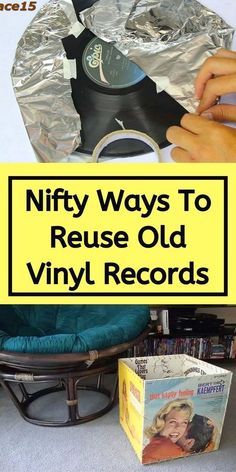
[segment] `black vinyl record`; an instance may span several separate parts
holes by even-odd
[[[179,124],[181,118],[186,110],[164,91],[157,94],[155,83],[135,64],[119,52],[114,46],[99,39],[86,28],[78,38],[71,35],[63,39],[63,43],[68,59],[76,59],[77,71],[77,79],[71,79],[72,97],[75,107],[80,116],[82,125],[81,134],[82,145],[76,151],[91,154],[97,143],[107,134],[122,129],[132,129],[145,133],[154,139],[162,148],[169,144],[166,138],[166,132],[169,126]],[[108,146],[103,152],[104,156],[115,157],[113,156],[123,157],[142,154],[150,151],[149,146],[133,139],[118,141]]]
[[[89,8],[95,4],[98,0],[72,0],[73,5],[77,16],[78,20],[80,20],[80,12],[81,12],[86,9]]]

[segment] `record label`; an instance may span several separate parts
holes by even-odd
[[[87,28],[77,37],[70,35],[62,40],[68,59],[76,59],[77,77],[71,79],[72,99],[81,120],[81,144],[77,151],[91,155],[98,142],[109,133],[123,129],[139,131],[148,135],[162,148],[169,144],[166,139],[166,131],[169,126],[178,124],[186,110],[164,91],[157,93],[156,84],[135,64],[116,49],[111,43],[107,43],[95,36]],[[107,146],[101,156],[114,157],[129,157],[149,153],[152,149],[146,144],[134,139],[118,140]]]
[[[83,53],[82,60],[82,66],[87,76],[95,83],[103,87],[111,89],[120,89],[129,87],[142,81],[146,76],[144,72],[137,65],[133,63],[123,55],[113,46],[95,37],[87,45]]]

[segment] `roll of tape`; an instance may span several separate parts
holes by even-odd
[[[134,130],[119,130],[108,134],[101,139],[94,149],[91,162],[94,163],[98,163],[99,157],[105,147],[114,142],[123,139],[135,139],[143,142],[152,148],[155,154],[158,162],[162,161],[161,160],[161,154],[160,149],[158,145],[151,137],[144,133]]]

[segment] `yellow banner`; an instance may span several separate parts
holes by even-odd
[[[236,164],[217,165],[213,164],[196,165],[147,164],[115,164],[47,164],[2,164],[0,180],[0,248],[1,254],[0,303],[105,303],[184,304],[236,304],[236,239],[235,235],[236,199]]]

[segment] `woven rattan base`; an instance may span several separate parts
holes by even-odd
[[[139,337],[128,342],[99,351],[91,351],[86,353],[48,354],[29,354],[13,352],[0,351],[0,382],[11,398],[23,418],[27,421],[36,425],[49,426],[69,426],[87,422],[95,419],[107,413],[113,406],[116,400],[117,386],[117,374],[118,358],[127,354],[127,350],[143,341],[148,335],[150,328],[147,328]],[[30,412],[33,402],[56,392],[64,392],[64,401],[67,407],[68,415],[66,421],[38,417],[34,417]],[[92,391],[105,396],[107,400],[106,405],[84,416],[80,412],[80,391]],[[114,373],[114,380],[110,388],[105,388],[104,383],[105,375]],[[54,384],[52,387],[42,388],[37,387],[51,382]],[[35,388],[33,393],[29,393],[28,384],[33,384]]]

